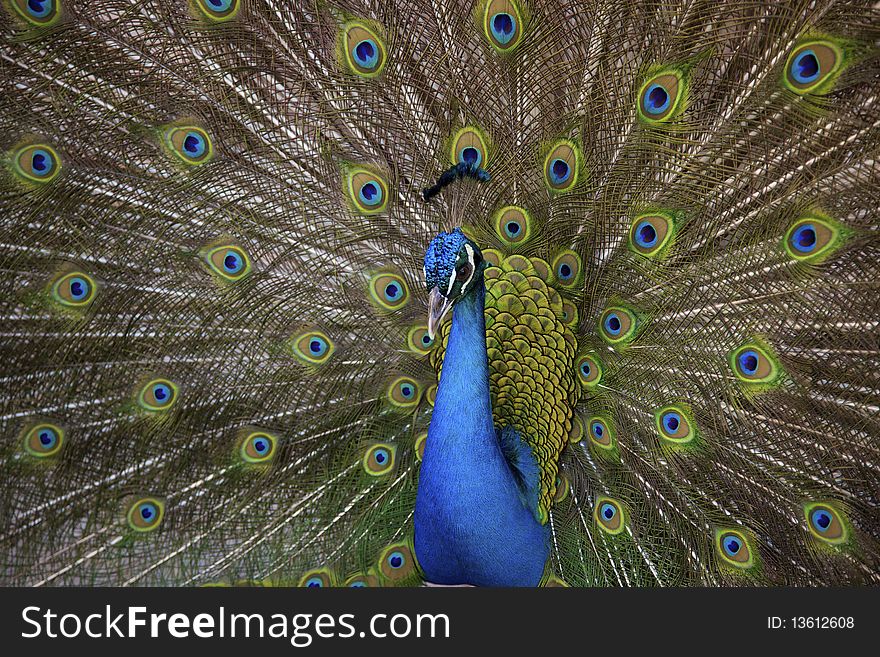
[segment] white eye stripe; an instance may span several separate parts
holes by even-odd
[[[470,266],[470,275],[466,282],[462,286],[461,290],[461,294],[463,294],[469,285],[475,275],[475,271],[474,250],[469,244],[465,243],[465,247],[469,262]],[[451,283],[455,280],[454,275]],[[451,284],[450,288],[451,291]]]

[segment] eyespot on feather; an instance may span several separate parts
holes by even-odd
[[[368,289],[370,298],[379,309],[386,311],[393,311],[401,309],[409,303],[410,295],[408,286],[403,277],[393,272],[378,272],[370,277]]]
[[[640,88],[638,96],[638,114],[641,121],[647,124],[657,124],[669,121],[683,111],[687,85],[683,73],[675,69],[670,68],[658,71],[648,77]]]
[[[430,352],[435,345],[435,340],[430,337],[428,333],[428,327],[424,324],[417,324],[409,329],[407,336],[407,345],[410,351],[419,355],[424,355]]]
[[[427,431],[422,432],[416,437],[414,445],[415,454],[418,461],[422,461],[424,457],[424,452],[426,444],[427,436],[428,436]]]
[[[168,410],[176,404],[179,396],[179,389],[177,385],[169,380],[161,378],[151,380],[141,387],[137,396],[137,402],[142,409],[152,412],[156,412]]]
[[[716,552],[721,558],[723,563],[738,569],[750,569],[756,565],[756,553],[745,533],[736,529],[731,528],[727,529],[715,529],[715,544]]]
[[[61,0],[9,0],[9,3],[15,15],[30,25],[37,27],[47,27],[57,22],[61,16],[62,10],[62,4]]]
[[[488,165],[488,153],[487,140],[483,132],[476,127],[468,126],[459,130],[451,139],[450,160],[452,165],[464,164],[486,169]]]
[[[621,305],[615,305],[608,308],[599,316],[599,334],[606,342],[615,347],[623,346],[631,342],[635,337],[639,320],[633,311]]]
[[[749,386],[752,391],[760,391],[778,385],[781,381],[784,371],[777,358],[768,345],[758,340],[753,340],[742,345],[731,351],[729,355],[729,364],[735,376],[740,382]]]
[[[552,268],[555,284],[566,289],[575,289],[582,280],[582,261],[579,255],[575,252],[571,250],[564,250],[557,255],[553,262]]]
[[[824,261],[843,245],[849,233],[839,223],[828,217],[813,212],[813,216],[801,217],[789,227],[783,239],[783,246],[788,255],[795,260],[812,264],[818,264]]]
[[[387,180],[385,176],[375,171],[360,167],[352,167],[344,174],[346,194],[354,210],[362,215],[372,215],[384,212],[387,208],[389,197],[389,189]]]
[[[509,53],[515,50],[522,40],[523,32],[525,26],[523,14],[518,4],[512,0],[486,0],[482,15],[483,31],[489,43],[495,51],[500,54]]]
[[[398,583],[409,578],[413,575],[417,573],[415,559],[412,550],[407,542],[400,542],[388,546],[381,552],[378,563],[378,567],[381,574],[385,579],[394,583]]]
[[[845,52],[841,44],[829,39],[813,39],[799,44],[794,47],[787,58],[782,80],[785,87],[798,95],[813,94],[827,94],[833,87],[834,82],[842,69],[845,61]]]
[[[595,416],[589,420],[587,429],[591,444],[608,453],[616,447],[614,431],[609,420],[605,417]]]
[[[212,273],[216,274],[226,281],[237,281],[243,279],[251,272],[251,261],[245,250],[238,246],[230,244],[212,247],[204,253],[203,258],[209,269]]]
[[[305,572],[301,577],[298,584],[299,587],[310,588],[322,588],[335,586],[335,575],[329,568],[317,568]]]
[[[213,158],[213,145],[209,136],[205,130],[193,125],[175,125],[165,129],[164,138],[167,149],[181,162],[187,165],[194,166],[205,164]]]
[[[417,405],[420,401],[421,387],[418,382],[411,378],[406,376],[402,376],[394,379],[389,386],[387,392],[386,396],[389,402],[394,406],[401,409],[411,408]]]
[[[601,363],[596,355],[592,353],[586,353],[579,357],[576,363],[576,368],[579,381],[584,388],[592,390],[596,388],[601,382],[603,371]]]
[[[505,206],[495,213],[493,224],[497,235],[504,244],[509,247],[519,246],[528,243],[533,232],[533,220],[525,209],[517,206]]]
[[[660,437],[669,444],[682,445],[692,442],[696,435],[695,425],[689,408],[682,404],[666,406],[654,412],[656,428]]]
[[[94,280],[88,275],[80,271],[75,271],[64,274],[55,280],[51,288],[52,296],[54,300],[65,307],[80,308],[87,306],[93,301],[97,292],[97,287]]]
[[[165,509],[164,504],[160,499],[153,497],[142,497],[136,499],[127,506],[126,519],[129,527],[136,532],[143,533],[153,531],[159,527],[164,517],[164,513]]]
[[[385,42],[378,32],[378,25],[374,27],[362,21],[350,21],[343,26],[340,32],[340,48],[343,54],[343,59],[349,71],[360,77],[369,79],[379,76],[386,65],[387,53]]]
[[[629,247],[634,252],[650,258],[658,258],[664,255],[668,249],[674,236],[674,225],[672,217],[658,212],[637,215],[631,225],[629,235]]]
[[[847,543],[849,539],[849,527],[844,515],[832,502],[823,501],[807,502],[802,506],[808,530],[812,536],[827,544],[837,546]]]
[[[64,445],[65,431],[58,425],[46,422],[39,422],[26,428],[23,434],[22,446],[28,455],[41,459],[57,456]]]
[[[12,156],[12,167],[14,172],[25,181],[41,184],[46,184],[55,179],[62,169],[62,163],[56,151],[50,145],[37,143],[22,146],[15,151]]]
[[[609,497],[599,496],[594,506],[594,520],[599,528],[606,533],[612,535],[617,535],[621,533],[626,529],[627,519],[622,503]]]
[[[392,445],[383,443],[370,446],[365,452],[362,461],[363,468],[366,473],[372,476],[381,476],[387,474],[394,468],[395,462],[396,448]]]
[[[380,586],[379,579],[374,570],[370,569],[367,573],[358,573],[350,576],[344,581],[344,586],[350,588],[372,588]]]
[[[308,365],[320,365],[326,362],[334,352],[335,346],[332,340],[323,332],[315,329],[310,329],[296,335],[289,341],[291,351],[293,356],[302,363]]]
[[[242,461],[248,464],[266,464],[272,461],[276,453],[277,441],[276,437],[267,432],[261,431],[246,432],[241,440],[238,452]]]
[[[577,183],[579,178],[581,158],[580,151],[573,141],[561,140],[551,147],[544,161],[544,171],[545,183],[551,192],[564,192],[573,188]]]
[[[220,23],[228,21],[236,17],[240,8],[240,0],[190,0],[198,12],[199,16],[213,23]]]

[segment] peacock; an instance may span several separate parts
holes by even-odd
[[[303,586],[654,586],[845,585],[880,583],[880,12],[867,1],[543,0],[3,0],[0,53],[1,359],[0,539],[4,585]]]

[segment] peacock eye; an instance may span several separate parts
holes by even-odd
[[[509,52],[520,42],[523,31],[522,18],[518,5],[510,0],[490,0],[486,5],[484,16],[484,27],[485,33],[491,45],[499,52]]]
[[[142,498],[135,501],[128,507],[127,518],[130,528],[138,532],[147,532],[153,530],[158,527],[163,518],[164,512],[164,506],[162,502],[155,498]]]
[[[469,279],[471,275],[472,271],[472,267],[469,263],[465,263],[456,268],[456,280],[459,282],[463,282]]]
[[[222,22],[234,17],[238,11],[239,5],[239,0],[196,0],[196,5],[208,19],[218,22]]]
[[[55,0],[12,0],[12,7],[16,13],[32,24],[40,26],[45,26],[54,22],[59,16],[60,3]]]
[[[174,155],[188,165],[195,165],[202,164],[210,160],[213,154],[212,144],[209,136],[203,129],[193,126],[184,126],[182,127],[173,127],[167,130],[165,134],[166,144]]]
[[[276,440],[274,436],[264,432],[255,432],[247,435],[241,443],[240,456],[245,462],[253,464],[269,462],[274,456],[276,444]]]
[[[384,44],[378,35],[371,30],[367,25],[359,22],[351,22],[344,28],[342,39],[345,45],[345,58],[352,72],[360,76],[369,78],[377,75],[384,69],[386,54]]]

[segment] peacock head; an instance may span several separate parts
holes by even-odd
[[[428,330],[429,336],[433,339],[439,324],[455,303],[473,293],[483,284],[482,277],[486,265],[479,247],[464,235],[460,228],[456,228],[450,232],[441,232],[431,242],[424,258],[424,269],[426,286],[429,291],[429,309]]]

